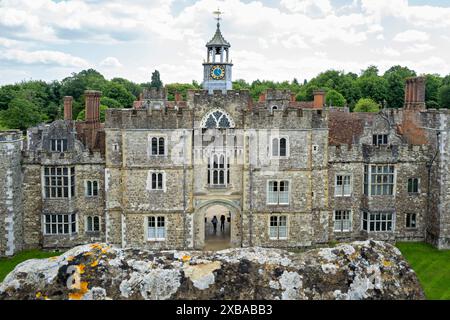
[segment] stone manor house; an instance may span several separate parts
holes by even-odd
[[[440,248],[450,248],[450,140],[449,111],[425,109],[425,85],[423,77],[408,79],[403,109],[384,109],[378,113],[351,113],[345,108],[332,108],[324,104],[324,91],[315,91],[313,102],[297,102],[289,91],[267,90],[255,103],[246,90],[232,90],[232,64],[229,53],[230,45],[224,38],[217,23],[217,32],[206,45],[203,90],[190,90],[184,101],[178,93],[174,101],[168,101],[165,89],[146,89],[132,109],[108,109],[105,124],[99,121],[99,91],[85,91],[86,117],[84,122],[72,120],[72,97],[64,97],[64,119],[30,128],[25,137],[19,131],[0,132],[0,255],[11,255],[20,250],[34,248],[64,248],[100,240],[117,246],[159,249],[201,249],[206,245],[205,217],[211,208],[220,206],[229,214],[229,247],[263,246],[268,247],[305,247],[329,242],[372,238],[390,241],[426,241]]]

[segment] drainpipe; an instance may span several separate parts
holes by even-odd
[[[253,166],[254,165],[250,164],[249,169],[249,181],[250,179],[249,186],[249,193],[250,191],[249,198],[250,213],[249,218],[249,246],[252,247],[253,245],[252,241],[253,233],[253,185]]]
[[[439,147],[440,149],[439,142],[440,131],[436,132],[436,151],[432,159],[429,163],[426,164],[428,177],[427,186],[427,208],[426,212],[428,219],[430,215],[431,193],[431,174],[432,166],[436,158],[439,153]],[[427,229],[429,229],[429,226],[427,226]],[[427,236],[427,235],[428,234],[424,235]]]
[[[183,130],[183,247],[185,250],[187,246],[186,229],[187,220],[186,213],[186,205],[187,201],[186,200],[186,155],[185,157],[186,151],[186,130]]]

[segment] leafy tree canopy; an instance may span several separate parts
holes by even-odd
[[[356,104],[354,110],[356,112],[378,112],[380,109],[380,105],[376,102],[373,100],[369,98],[361,98]]]
[[[337,107],[342,107],[346,104],[346,100],[342,94],[335,90],[331,89],[326,93],[325,100],[327,105]]]

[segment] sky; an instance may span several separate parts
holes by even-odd
[[[450,74],[450,0],[258,0],[125,0],[0,0],[0,84],[12,83],[30,79],[59,80],[87,68],[94,68],[109,78],[121,77],[140,83],[149,81],[154,70],[159,69],[163,83],[202,81],[202,64],[206,56],[205,44],[212,38],[217,24],[212,13],[218,8],[224,12],[220,27],[226,40],[231,44],[230,55],[233,62],[233,79],[289,81],[296,77],[299,81],[311,78],[324,71],[331,69],[357,73],[371,65],[377,65],[382,73],[393,65],[407,66],[419,73]]]

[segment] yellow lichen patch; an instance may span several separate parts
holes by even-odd
[[[56,256],[48,258],[49,261],[54,261],[58,259],[58,258],[59,257]]]
[[[98,260],[94,260],[96,261],[92,262],[90,266],[92,267],[96,267],[98,265],[99,261]]]
[[[75,257],[73,256],[69,256],[67,259],[67,261],[71,262],[72,261],[73,261]]]
[[[79,292],[74,292],[76,293],[69,293],[68,297],[69,297],[70,300],[81,300],[83,297],[85,295]]]
[[[95,244],[91,244],[90,247],[94,249],[100,249],[98,250],[102,249],[102,245],[98,243],[93,243]]]
[[[79,291],[84,294],[85,293],[88,291],[88,282],[84,281],[83,280],[80,284],[80,289]]]
[[[186,262],[190,261],[191,257],[189,255],[185,255],[182,257],[182,261],[185,262]]]
[[[81,300],[87,292],[88,290],[88,282],[84,281],[83,280],[80,284],[80,288],[76,292],[70,293],[69,294],[69,299],[72,300]]]
[[[85,253],[84,252],[84,256],[92,256],[93,254],[93,252],[89,251]]]
[[[109,248],[110,247],[104,247],[106,248],[102,248],[101,251],[103,254],[108,252]]]
[[[78,270],[79,274],[83,274],[85,272],[84,268],[85,270],[85,265],[83,264],[78,265],[76,266]]]
[[[389,260],[384,260],[383,262],[383,266],[386,267],[391,267],[392,266],[392,262],[388,261]]]

